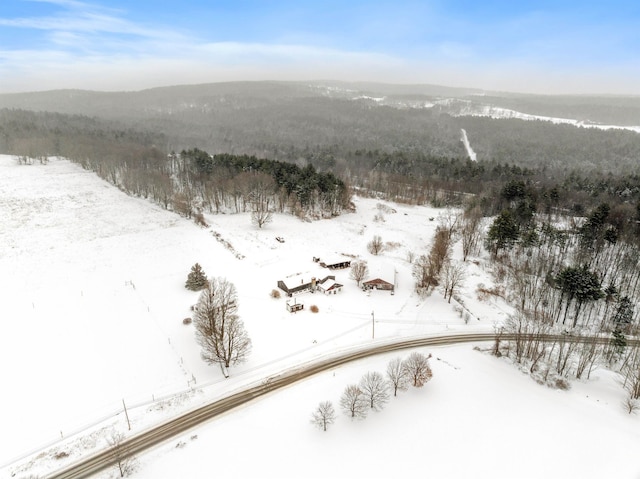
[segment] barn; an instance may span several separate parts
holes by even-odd
[[[373,290],[377,290],[394,291],[395,287],[394,284],[384,280],[380,278],[376,278],[363,282],[362,285],[363,289]]]
[[[313,260],[323,267],[329,269],[333,270],[338,269],[344,269],[349,268],[351,264],[351,260],[344,257],[331,258],[327,260],[322,260],[318,257],[314,257]]]
[[[294,294],[296,294],[308,291],[313,292],[318,288],[318,284],[322,284],[329,280],[335,281],[335,276],[331,275],[327,276],[321,280],[318,280],[314,277],[299,275],[277,281],[277,286],[290,297]]]

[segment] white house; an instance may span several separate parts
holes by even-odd
[[[326,278],[324,281],[318,283],[318,290],[326,294],[335,294],[343,289],[343,284],[338,283],[333,279]]]

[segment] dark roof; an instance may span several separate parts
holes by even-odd
[[[371,285],[380,284],[391,285],[393,284],[389,282],[379,278],[375,278],[364,282],[363,284],[373,284]]]

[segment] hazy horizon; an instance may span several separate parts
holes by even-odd
[[[295,2],[288,0],[273,5],[258,0],[210,2],[200,0],[171,5],[144,0],[132,4],[123,0],[5,0],[0,11],[0,93],[39,91],[70,88],[103,91],[133,91],[162,86],[240,81],[294,81],[329,80],[438,85],[518,93],[640,95],[640,63],[638,57],[640,6],[629,2],[548,2],[482,2],[409,1]]]

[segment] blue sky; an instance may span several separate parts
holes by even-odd
[[[105,90],[135,90],[164,85],[241,80],[300,80],[327,79],[439,84],[536,93],[591,93],[640,94],[640,2],[608,1],[450,1],[442,0],[296,1],[238,0],[234,1],[92,0],[0,0],[0,92],[70,88]]]

